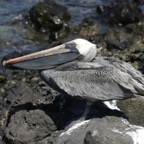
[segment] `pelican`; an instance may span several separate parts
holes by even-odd
[[[130,98],[140,96],[144,96],[144,78],[141,72],[140,72],[130,65],[130,64],[112,57],[96,57],[98,49],[97,45],[94,44],[86,40],[79,38],[63,44],[49,49],[27,55],[20,57],[6,60],[2,61],[4,66],[10,65],[9,66],[17,67],[23,69],[32,69],[39,70],[41,78],[51,87],[55,90],[63,94],[67,94],[73,97],[80,97],[87,100],[88,102],[92,102],[100,100],[102,101],[117,100]],[[88,107],[83,114],[86,115],[88,110]]]

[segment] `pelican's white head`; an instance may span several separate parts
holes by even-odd
[[[80,54],[84,56],[82,60],[85,61],[90,61],[94,59],[97,53],[97,46],[94,44],[84,39],[83,39],[80,38],[76,39],[70,42],[74,42],[76,44],[75,48],[79,51]]]

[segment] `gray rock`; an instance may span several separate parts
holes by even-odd
[[[50,136],[52,132],[56,130],[56,127],[50,117],[43,112],[44,111],[38,110],[33,110],[29,111],[24,110],[17,112],[11,116],[10,121],[7,128],[5,129],[5,133],[6,141],[10,143],[21,144],[27,144],[42,143],[46,144],[46,137]]]
[[[143,144],[142,139],[143,138],[142,135],[144,135],[144,128],[142,127],[131,125],[124,119],[122,118],[112,117],[106,116],[108,117],[93,119],[80,122],[79,122],[73,125],[65,131],[61,133],[57,139],[56,144],[62,144],[66,143],[71,144],[95,144],[116,144],[114,143],[121,144],[132,144],[134,143]]]

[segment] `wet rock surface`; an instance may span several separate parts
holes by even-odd
[[[38,72],[18,70],[6,70],[0,67],[0,143],[11,144],[11,143],[18,144],[35,144],[33,143],[41,144],[82,143],[88,144],[99,143],[119,143],[134,143],[132,137],[136,137],[140,139],[140,137],[143,132],[140,127],[134,126],[132,125],[144,126],[144,101],[136,98],[117,102],[119,107],[123,112],[116,110],[112,110],[102,103],[94,103],[91,108],[91,110],[86,119],[82,124],[80,121],[76,128],[72,126],[73,122],[77,120],[83,113],[85,106],[85,100],[72,99],[66,96],[64,105],[61,107],[62,100],[61,95],[50,88],[39,78]],[[19,9],[17,15],[8,21],[7,17],[0,22],[0,30],[3,35],[0,35],[0,53],[1,51],[0,59],[10,51],[10,50],[19,52],[23,55],[37,49],[45,49],[79,37],[84,38],[103,47],[99,55],[116,57],[132,64],[135,68],[140,70],[144,75],[144,46],[143,37],[144,23],[142,10],[143,2],[139,1],[130,0],[113,1],[106,4],[102,2],[92,6],[88,3],[85,5],[80,5],[68,3],[67,5],[63,6],[63,1],[61,5],[55,2],[33,2],[31,0],[28,2],[32,5],[26,10],[28,11]],[[94,14],[88,16],[86,7],[89,8],[94,9]],[[77,19],[77,15],[81,12],[83,12],[84,19],[82,20]],[[76,25],[71,22],[70,17],[75,18],[75,21],[80,21],[80,23]],[[73,16],[71,12],[76,7],[80,12],[75,11]],[[1,16],[8,16],[6,10]],[[30,24],[34,26],[31,28],[26,26]],[[142,131],[142,133],[138,135],[138,131]],[[79,8],[85,8],[85,10],[83,11]],[[27,17],[23,16],[27,12]],[[27,25],[22,25],[24,21]],[[129,122],[125,123],[126,118]],[[140,144],[143,144],[141,139]]]
[[[111,6],[106,6],[102,8],[102,6],[97,8],[98,13],[102,16],[101,17],[104,21],[107,20],[110,24],[114,25],[112,24],[124,24],[124,25],[126,24],[140,21],[143,16],[143,14],[141,10],[138,5],[138,3],[134,0],[122,0],[118,1],[114,1],[109,5]]]
[[[70,19],[70,15],[66,7],[64,7],[52,1],[51,2],[45,1],[44,2],[40,2],[36,4],[31,8],[26,16],[29,21],[36,30],[36,31],[40,31],[49,34],[49,38],[55,40],[53,39],[57,39],[57,32],[63,29],[67,29],[68,27],[68,23]]]

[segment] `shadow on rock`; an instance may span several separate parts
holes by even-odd
[[[27,142],[25,143],[36,142],[46,141],[46,137],[47,138],[55,131],[64,129],[67,124],[72,122],[73,120],[78,119],[79,119],[84,111],[85,107],[85,101],[83,100],[71,99],[71,98],[66,101],[65,106],[62,108],[59,107],[60,100],[60,96],[58,96],[53,103],[49,104],[43,104],[33,105],[33,104],[29,102],[24,104],[15,106],[10,110],[8,119],[7,120],[7,124],[5,129],[5,133],[4,140],[6,143],[12,141],[12,140],[22,143]],[[99,103],[94,103],[91,107],[91,109],[86,119],[90,119],[95,117],[97,118],[101,118],[107,116],[111,116],[126,117],[123,113],[117,110],[112,110],[110,109],[105,105],[101,102],[97,102]]]
[[[52,91],[49,87],[45,87],[45,85],[40,83],[38,86],[33,89],[30,87],[23,86],[12,89],[7,95],[7,97],[12,97],[11,107],[8,114],[6,126],[4,132],[3,142],[7,144],[10,143],[10,144],[14,142],[16,144],[23,143],[27,144],[31,143],[47,143],[47,140],[53,137],[51,136],[55,134],[55,140],[57,135],[62,131],[60,130],[64,130],[67,125],[72,123],[75,120],[79,119],[82,115],[85,109],[86,103],[87,102],[83,99],[72,98],[72,97],[66,95],[64,96],[63,97],[54,91]],[[107,116],[114,116],[126,118],[125,114],[117,110],[112,110],[107,107],[103,102],[99,101],[100,102],[93,103],[90,109],[90,111],[86,118],[87,119],[97,118],[101,118]],[[43,89],[43,93],[42,94],[39,90],[39,86]]]

